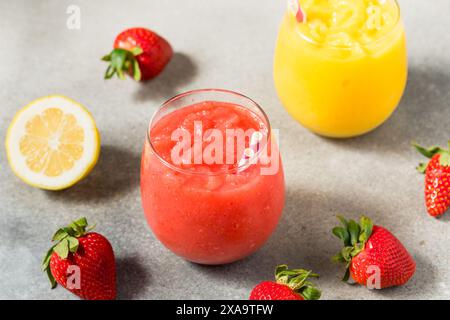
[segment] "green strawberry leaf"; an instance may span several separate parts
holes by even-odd
[[[359,236],[359,242],[363,244],[367,243],[366,242],[370,237],[372,233],[373,228],[373,224],[371,220],[368,218],[364,216],[363,215],[360,219],[360,222],[361,232]]]
[[[317,288],[307,285],[309,286],[305,286],[303,290],[302,289],[301,294],[305,300],[319,300],[321,296],[321,291]]]
[[[433,146],[429,148],[425,148],[414,142],[412,142],[412,146],[420,153],[426,157],[429,158],[431,158],[441,150],[441,148],[437,146]]]
[[[350,236],[349,232],[345,229],[341,227],[336,227],[332,229],[332,233],[337,237],[343,241],[345,247],[346,246],[350,245]]]
[[[343,279],[342,277],[342,281],[346,282],[348,281],[350,277],[350,274],[349,263],[346,268],[346,269]]]
[[[352,258],[356,256],[361,252],[363,251],[364,247],[364,245],[359,243],[355,245],[352,249],[350,253],[350,255]]]
[[[70,223],[69,226],[68,226],[71,232],[68,232],[72,235],[75,235],[80,233],[84,230],[83,229],[82,227],[77,225],[74,220],[74,222]]]
[[[141,80],[141,76],[142,76],[139,64],[137,60],[134,60],[133,63],[133,76],[134,80],[139,81]]]
[[[350,241],[353,246],[358,242],[360,231],[360,227],[354,220],[350,220],[348,224],[348,231],[350,235],[351,240]]]
[[[120,79],[124,79],[123,69],[124,71],[124,66],[126,59],[127,55],[127,51],[122,49],[116,49],[114,52],[116,53],[112,55],[111,62],[111,66],[114,68]]]
[[[289,276],[289,275],[285,273],[288,272],[288,266],[286,265],[278,265],[275,270],[275,277],[276,281],[280,283],[287,284]]]
[[[424,163],[421,162],[416,168],[417,171],[423,174],[425,173],[428,165]]]
[[[42,262],[42,271],[44,271],[48,268],[50,261],[50,259],[53,253],[54,246],[52,246],[47,252]]]
[[[338,253],[334,256],[332,257],[332,261],[338,263],[346,262],[346,261],[341,252]]]
[[[282,265],[278,265],[275,270],[275,274],[276,276],[281,273],[288,270],[288,266],[284,264]]]
[[[57,230],[57,231],[52,238],[52,241],[59,241],[68,236],[69,235],[67,231],[61,228],[62,229]]]
[[[87,219],[84,217],[81,218],[73,222],[75,223],[75,224],[81,227],[87,227],[88,225]]]
[[[351,254],[354,248],[350,246],[346,247],[345,247],[341,250],[341,254],[345,261],[349,262],[350,261],[351,261],[352,256]]]
[[[70,252],[72,253],[76,253],[79,246],[79,240],[77,238],[73,237],[69,237],[67,238],[68,242],[68,247]]]
[[[55,288],[57,284],[56,281],[51,272],[50,267],[49,267],[47,268],[46,269],[46,273],[51,284],[51,289],[54,289]]]
[[[66,237],[65,239],[61,240],[54,248],[53,250],[56,252],[61,259],[65,259],[68,257],[69,249],[69,243]]]
[[[440,160],[439,158],[440,165],[446,167],[446,166],[450,166],[450,153],[445,151],[440,153]]]
[[[115,72],[115,70],[110,64],[107,69],[105,75],[105,79],[110,79],[114,76]]]
[[[348,222],[343,216],[339,215],[337,215],[337,217],[345,229],[348,229]]]

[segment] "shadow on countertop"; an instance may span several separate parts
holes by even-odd
[[[410,142],[414,140],[425,145],[445,144],[450,137],[446,136],[450,123],[450,74],[443,70],[432,67],[411,65],[409,70],[408,83],[403,97],[397,109],[387,122],[370,133],[356,138],[343,140],[323,138],[324,142],[333,144],[344,148],[374,152],[395,153],[402,154],[410,150]]]
[[[84,202],[97,201],[106,198],[111,198],[119,194],[128,193],[139,186],[140,172],[140,165],[141,155],[133,153],[115,146],[106,145],[101,147],[101,153],[97,164],[89,175],[84,179],[71,188],[58,192],[48,191],[47,194],[52,199],[64,201]]]
[[[440,222],[445,223],[450,223],[450,208],[448,211],[441,216],[437,218],[434,219],[438,219]]]
[[[140,296],[141,292],[150,286],[151,278],[150,272],[148,270],[148,266],[142,266],[137,257],[120,257],[116,259],[117,279],[117,285],[118,291],[117,298],[123,300],[130,300]]]
[[[162,73],[156,78],[144,83],[141,83],[139,88],[134,95],[134,99],[139,102],[145,102],[153,100],[162,100],[164,101],[180,93],[179,88],[189,83],[194,78],[197,73],[197,66],[194,62],[191,57],[183,53],[175,52],[170,62]]]

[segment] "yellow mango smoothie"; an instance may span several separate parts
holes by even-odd
[[[367,133],[385,122],[396,108],[404,91],[407,78],[407,54],[404,28],[397,2],[393,0],[291,0],[280,27],[274,56],[274,82],[281,101],[290,114],[303,125],[315,133],[325,136],[339,138],[351,137]]]

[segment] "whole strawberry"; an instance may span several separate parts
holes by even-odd
[[[420,163],[417,169],[420,173],[425,173],[425,201],[428,213],[434,217],[438,217],[444,214],[450,207],[450,140],[448,150],[435,146],[428,148],[421,147],[420,145],[414,143],[413,146],[423,155],[431,159],[428,164]]]
[[[302,269],[288,269],[288,265],[281,265],[276,268],[275,274],[276,282],[272,281],[264,281],[257,285],[252,291],[249,298],[251,300],[317,300],[320,298],[321,294],[320,290],[315,287],[312,283],[307,280],[311,277],[318,277],[318,275]]]
[[[163,38],[154,32],[144,28],[131,28],[124,31],[117,36],[114,43],[114,50],[109,54],[103,57],[102,60],[110,63],[105,74],[105,79],[109,79],[116,75],[121,79],[125,78],[124,74],[127,73],[133,77],[136,81],[145,81],[156,77],[165,67],[169,62],[173,55],[173,50],[169,43]]]
[[[405,284],[414,275],[416,267],[415,262],[409,253],[397,238],[386,229],[380,226],[374,225],[370,219],[366,217],[361,217],[359,224],[353,220],[347,220],[339,216],[342,226],[335,227],[332,231],[334,235],[341,239],[344,243],[344,247],[337,255],[333,257],[334,261],[341,262],[346,264],[346,272],[343,280],[347,281],[350,275],[355,282],[373,289],[381,289]]]
[[[43,261],[43,272],[45,270],[54,289],[59,282],[59,284],[83,299],[92,300],[112,300],[116,298],[116,279],[115,260],[113,250],[108,240],[103,236],[97,233],[87,232],[93,228],[89,228],[85,217],[73,222],[67,227],[59,229],[53,236],[52,241],[56,242],[47,253]]]

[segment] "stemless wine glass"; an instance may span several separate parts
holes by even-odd
[[[282,212],[285,196],[284,176],[277,146],[271,130],[269,120],[261,108],[252,100],[240,94],[220,89],[206,89],[188,92],[177,96],[169,100],[158,109],[151,120],[144,146],[141,165],[141,193],[143,206],[146,218],[156,237],[174,253],[190,261],[203,264],[225,264],[244,258],[258,249],[266,242],[276,227]],[[257,128],[258,135],[245,136],[243,152],[237,152],[238,147],[230,152],[227,150],[239,140],[236,136],[229,140],[224,139],[215,146],[227,148],[222,154],[222,160],[229,154],[232,162],[213,163],[205,157],[202,161],[190,161],[203,152],[202,156],[207,153],[208,143],[202,140],[197,150],[192,141],[186,144],[179,139],[193,134],[194,140],[201,138],[211,141],[212,134],[218,142],[221,134],[227,134],[235,129],[247,129],[247,127]],[[181,146],[186,147],[187,158],[184,154],[178,159],[176,149]],[[220,162],[221,157],[217,148],[212,157]],[[252,140],[255,136],[259,138],[257,148]],[[194,151],[193,155],[187,152]]]
[[[312,131],[321,135],[339,138],[351,137],[363,134],[372,130],[388,119],[398,104],[404,91],[407,78],[407,55],[405,34],[398,4],[395,0],[292,0],[280,26],[274,58],[274,79],[276,88],[281,101],[290,114],[303,125]]]

